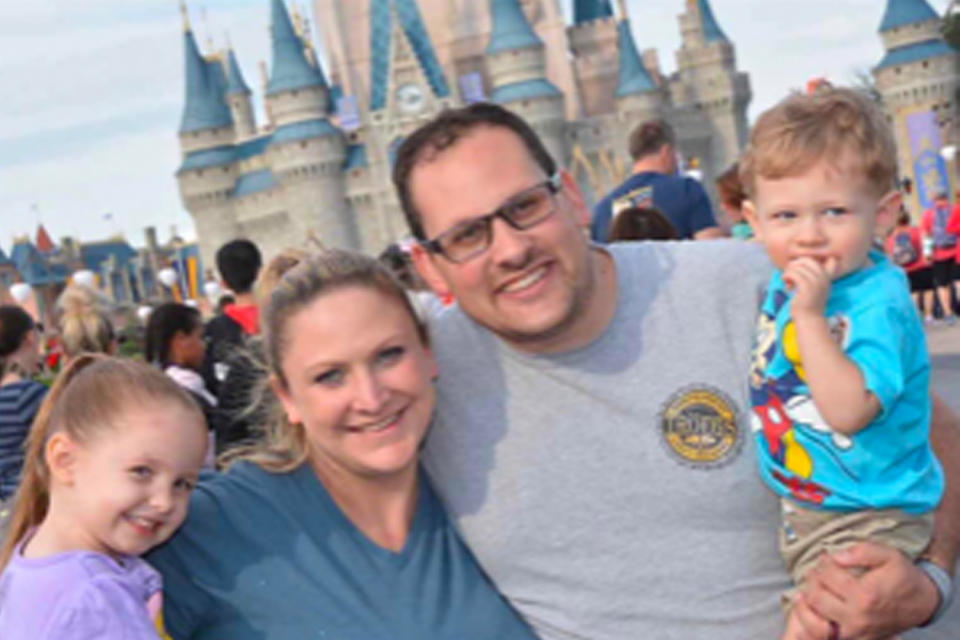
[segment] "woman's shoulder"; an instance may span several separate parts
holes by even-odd
[[[242,460],[234,463],[224,472],[203,472],[191,498],[188,514],[182,529],[197,535],[222,535],[227,528],[242,529],[248,527],[255,528],[270,520],[276,525],[283,514],[297,511],[319,484],[311,473],[307,478],[303,467],[282,473],[268,471],[251,462]]]

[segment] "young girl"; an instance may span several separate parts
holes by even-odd
[[[184,520],[189,496],[204,456],[206,438],[202,417],[194,402],[170,379],[144,364],[85,353],[71,360],[45,399],[29,433],[23,479],[16,495],[9,534],[0,549],[0,634],[4,640],[41,640],[67,638],[98,638],[108,640],[154,640],[162,630],[160,619],[161,577],[138,556],[167,539]]]
[[[145,357],[148,362],[157,366],[178,384],[191,393],[201,406],[209,426],[213,424],[212,418],[214,410],[217,405],[217,398],[208,390],[202,377],[199,372],[203,364],[206,350],[203,335],[203,320],[198,310],[187,305],[176,303],[166,303],[159,306],[151,312],[147,323],[145,343]]]

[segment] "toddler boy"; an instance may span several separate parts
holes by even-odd
[[[903,272],[872,246],[874,237],[893,225],[901,197],[895,188],[896,153],[892,135],[881,113],[866,97],[852,90],[828,88],[809,95],[792,95],[762,115],[754,127],[740,172],[749,197],[743,209],[776,269],[770,280],[761,313],[750,379],[759,468],[764,481],[782,497],[783,517],[780,538],[783,558],[797,586],[822,552],[863,540],[885,543],[915,558],[927,547],[932,531],[932,512],[943,494],[943,474],[929,443],[929,364],[921,321],[911,302]]]

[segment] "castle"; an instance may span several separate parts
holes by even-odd
[[[908,207],[916,214],[930,206],[933,195],[939,191],[950,191],[947,183],[955,180],[956,166],[941,166],[939,170],[931,172],[922,163],[940,162],[937,156],[941,146],[960,144],[960,109],[960,54],[944,41],[941,34],[942,19],[925,0],[887,0],[879,29],[879,34],[885,50],[883,57],[873,70],[875,85],[894,130],[898,149],[898,164],[904,176],[910,178],[916,187],[908,198]],[[926,160],[916,153],[918,140],[917,131],[912,137],[908,128],[908,119],[917,116],[930,116],[928,130],[922,134],[931,144]]]
[[[499,103],[528,120],[560,165],[569,167],[590,200],[598,198],[626,177],[629,164],[625,141],[636,123],[663,116],[677,127],[680,153],[697,164],[706,184],[736,159],[748,134],[746,110],[751,97],[749,77],[737,69],[734,46],[719,25],[708,0],[686,0],[679,20],[682,39],[674,74],[662,74],[655,51],[640,52],[634,40],[623,0],[618,0],[616,15],[610,0],[573,0],[573,24],[568,26],[556,0],[315,0],[314,12],[327,47],[327,73],[319,63],[306,20],[279,0],[271,0],[272,60],[263,95],[268,122],[256,124],[249,90],[232,49],[201,54],[184,10],[186,97],[179,133],[183,159],[176,176],[184,205],[193,217],[204,263],[211,264],[216,247],[232,237],[245,236],[259,243],[265,255],[309,241],[377,253],[407,232],[390,180],[392,157],[405,136],[445,108],[485,99]]]

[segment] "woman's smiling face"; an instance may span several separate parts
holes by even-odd
[[[435,401],[434,385],[435,363],[428,347],[424,344],[414,318],[401,302],[371,286],[345,285],[323,293],[290,317],[283,328],[284,341],[280,366],[285,381],[274,384],[289,421],[304,425],[310,460],[320,470],[371,477],[396,474],[415,469],[419,447],[428,427]]]

